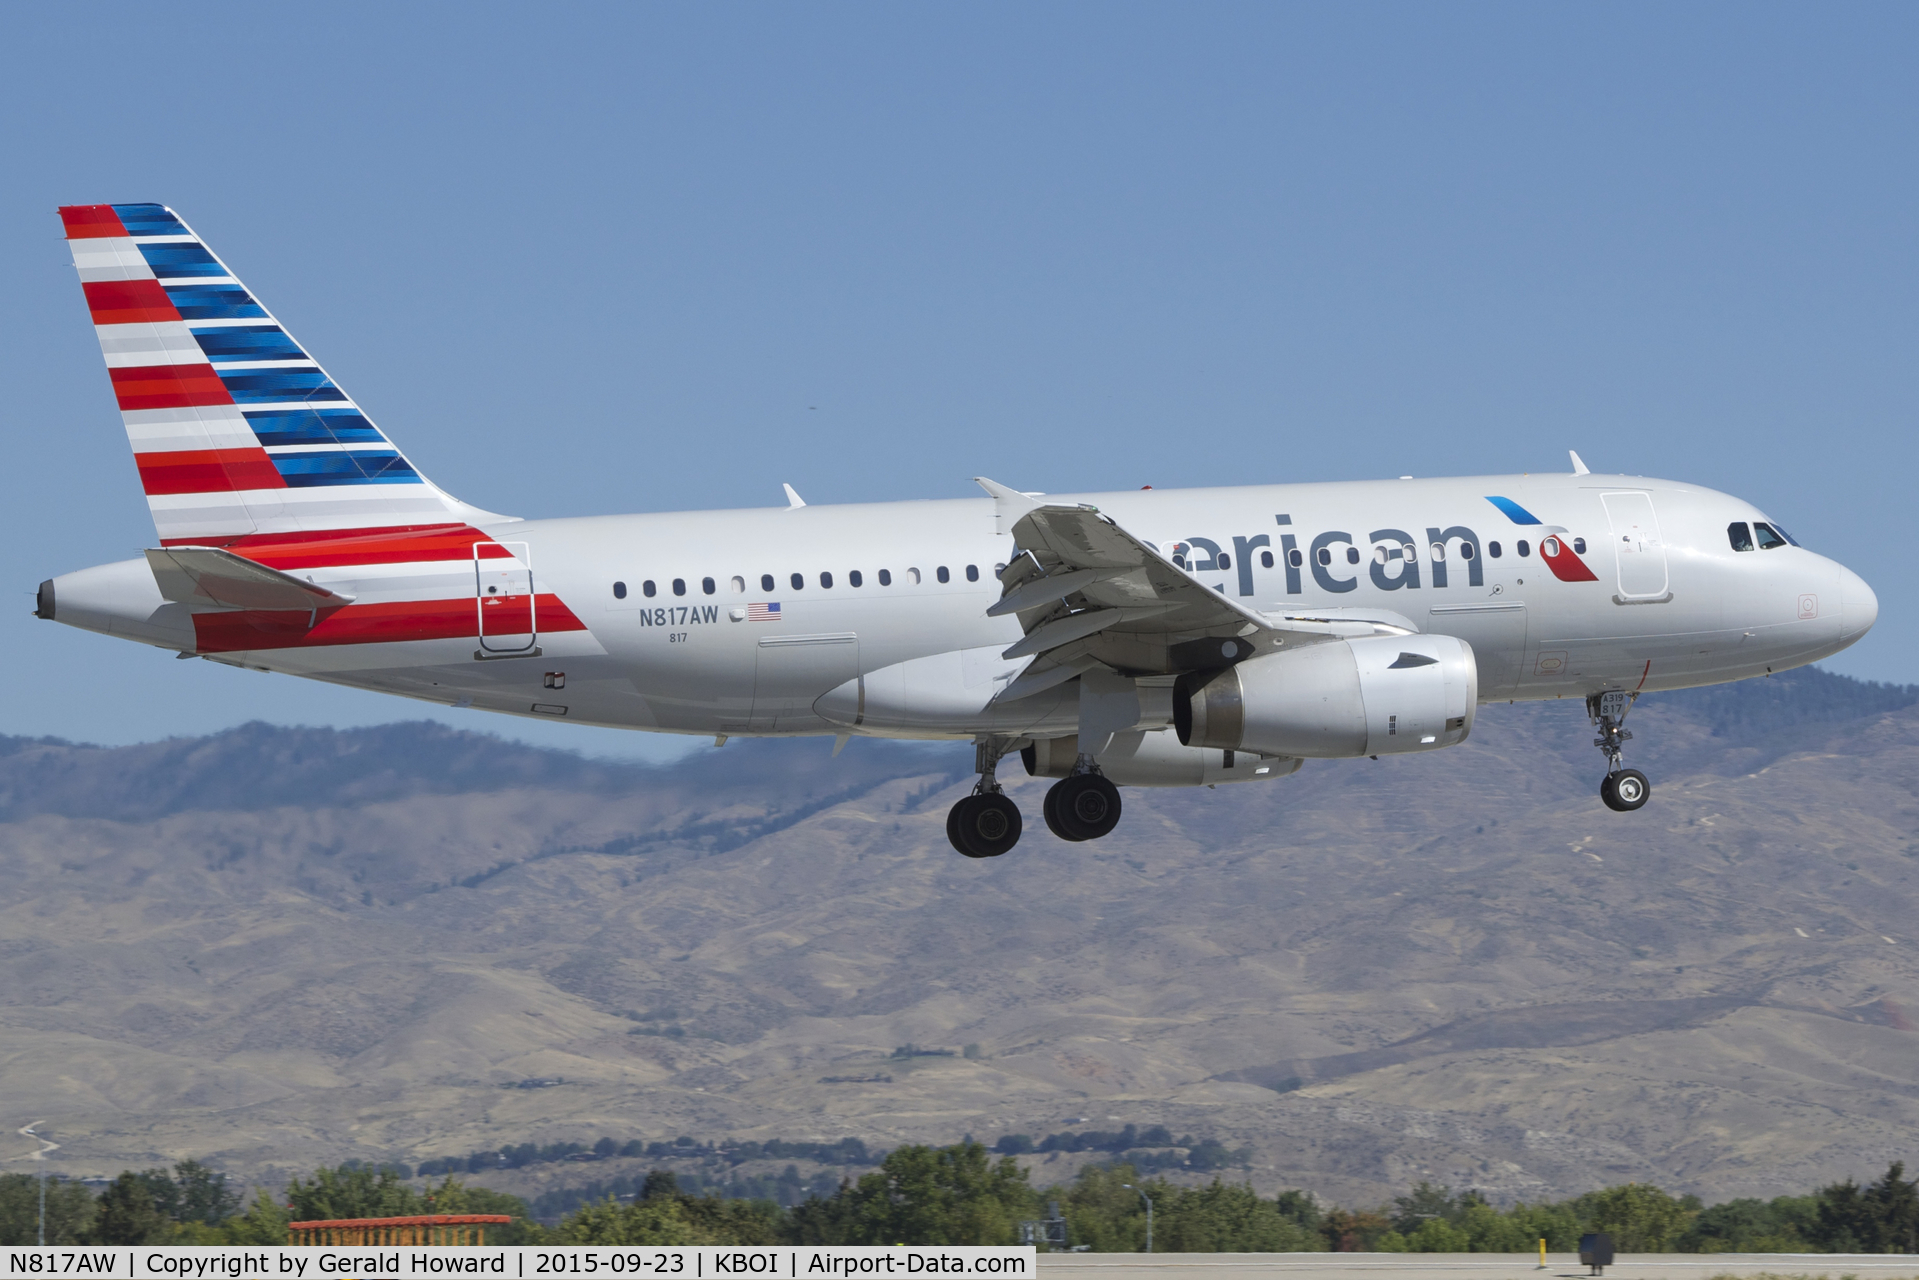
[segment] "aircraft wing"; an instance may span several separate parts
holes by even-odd
[[[312,614],[350,604],[353,598],[221,549],[196,545],[148,549],[145,554],[163,597],[202,611],[233,610],[301,611]]]
[[[1002,574],[1003,596],[987,612],[992,616],[1018,615],[1025,636],[1003,652],[1006,659],[1033,656],[1033,663],[998,696],[1001,701],[1027,696],[1099,666],[1135,673],[1175,673],[1225,666],[1262,649],[1373,634],[1410,634],[1419,630],[1407,617],[1386,611],[1340,609],[1267,614],[1211,587],[1092,505],[1052,505],[981,477],[976,482],[997,500],[1002,528],[1013,535],[1018,555]]]

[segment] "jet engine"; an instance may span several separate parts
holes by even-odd
[[[1182,744],[1271,755],[1328,758],[1405,753],[1456,745],[1470,734],[1477,703],[1477,666],[1469,644],[1448,635],[1409,635],[1322,642],[1261,656],[1222,669],[1184,674],[1174,687],[1174,726]]]

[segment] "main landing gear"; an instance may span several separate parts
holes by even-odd
[[[1598,726],[1599,735],[1593,742],[1608,756],[1608,771],[1600,786],[1600,797],[1609,808],[1622,812],[1634,811],[1644,806],[1650,796],[1651,786],[1644,772],[1621,766],[1623,743],[1634,735],[1623,728],[1623,720],[1638,695],[1619,691],[1613,691],[1590,696],[1587,700],[1588,717]]]
[[[1089,756],[1081,755],[1075,769],[1082,770],[1061,780],[1048,790],[1043,805],[1043,813],[1048,828],[1063,841],[1078,842],[1102,837],[1115,829],[1121,815],[1121,800],[1118,788],[1101,774]]]
[[[976,746],[976,766],[981,776],[973,793],[957,802],[948,813],[947,826],[948,839],[959,853],[972,858],[988,858],[1000,856],[1013,848],[1022,834],[1023,820],[1017,805],[1004,795],[996,776],[996,767],[1002,753],[998,743],[981,742]]]
[[[981,777],[973,793],[957,802],[949,812],[946,831],[955,850],[971,858],[998,857],[1018,843],[1024,825],[1018,807],[1004,794],[995,775],[1002,752],[998,743],[979,743],[975,762]],[[1074,842],[1096,839],[1110,833],[1120,820],[1122,805],[1118,788],[1102,775],[1092,757],[1081,754],[1073,774],[1057,782],[1046,794],[1043,810],[1047,826],[1059,839]]]

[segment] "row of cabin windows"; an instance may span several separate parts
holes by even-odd
[[[1410,543],[1403,547],[1376,546],[1374,554],[1379,562],[1416,558],[1416,549]],[[1744,522],[1735,522],[1728,531],[1735,550],[1751,550],[1753,544]],[[1764,523],[1755,523],[1763,550],[1789,542]],[[1232,568],[1231,554],[1223,552],[1215,555],[1213,569],[1226,572]],[[862,570],[850,570],[846,576],[847,584],[857,589],[865,584]],[[1503,558],[1504,549],[1500,541],[1490,541],[1485,548],[1490,559]],[[773,574],[761,574],[760,590],[770,593],[778,588]],[[1304,553],[1294,548],[1286,554],[1292,568],[1304,567]],[[1469,562],[1476,554],[1473,543],[1462,541],[1458,557]],[[1357,566],[1362,560],[1358,547],[1349,545],[1345,550],[1346,562]],[[805,589],[805,574],[796,572],[788,576],[792,591]],[[718,589],[715,578],[705,577],[700,583],[704,595],[715,595]],[[831,570],[818,574],[820,588],[831,589],[836,583]],[[1515,553],[1525,559],[1533,550],[1528,540],[1516,540]],[[733,594],[745,593],[746,579],[735,574],[730,583]],[[936,580],[944,585],[952,580],[948,566],[938,566],[935,571]],[[893,585],[892,571],[882,568],[876,574],[879,586]],[[657,594],[656,582],[647,579],[641,583],[642,595],[651,598]],[[626,599],[628,591],[625,581],[615,581],[612,593],[616,599]],[[1332,550],[1322,547],[1316,555],[1321,566],[1333,564]],[[675,596],[687,595],[686,580],[675,578],[670,585]],[[1271,569],[1276,565],[1272,551],[1260,552],[1260,567]],[[968,582],[979,581],[979,566],[968,564],[963,571]],[[1435,543],[1431,549],[1431,558],[1440,562],[1446,558],[1444,545]],[[1586,539],[1576,536],[1571,543],[1576,554],[1586,554]],[[905,571],[911,584],[919,585],[922,576],[916,567]],[[1182,568],[1190,567],[1186,557],[1176,555],[1173,560]]]
[[[777,577],[771,573],[760,575],[759,584],[761,592],[770,593],[778,589]],[[846,575],[846,583],[855,589],[865,585],[865,577],[861,570],[851,570]],[[705,577],[700,580],[700,591],[709,596],[718,593],[718,584],[713,577]],[[744,576],[735,575],[729,580],[732,594],[744,594],[748,588]],[[686,596],[688,588],[686,579],[675,578],[669,583],[673,596]],[[788,581],[793,591],[803,590],[806,585],[806,575],[796,572],[790,575]],[[829,570],[818,574],[819,587],[830,590],[835,584],[835,575]],[[878,586],[891,586],[895,579],[891,570],[881,569],[876,574]],[[944,584],[952,580],[951,570],[942,564],[933,572],[937,582]],[[644,597],[655,597],[658,589],[654,580],[643,580],[640,591]],[[979,582],[980,571],[977,565],[968,564],[964,569],[966,582]],[[615,599],[627,599],[628,587],[624,581],[617,581],[612,584]],[[905,571],[905,579],[912,585],[919,585],[922,580],[920,569],[910,568]]]
[[[1750,529],[1744,521],[1730,523],[1727,530],[1732,550],[1739,552],[1755,550],[1755,540],[1758,549],[1769,550],[1788,545],[1796,546],[1800,545],[1782,528],[1762,522],[1752,522]]]
[[[1374,558],[1382,564],[1392,560],[1412,560],[1416,558],[1416,548],[1410,543],[1402,547],[1375,546]],[[1499,540],[1486,543],[1486,554],[1495,560],[1504,557],[1504,547]],[[1531,556],[1532,546],[1527,539],[1515,541],[1514,550],[1518,556],[1523,558]],[[1476,554],[1474,543],[1462,542],[1458,553],[1461,560],[1470,561]],[[1362,561],[1359,548],[1349,545],[1344,552],[1347,563],[1357,565]],[[1334,562],[1331,548],[1321,548],[1317,554],[1319,565],[1329,566]],[[1446,558],[1444,545],[1436,543],[1431,548],[1431,560],[1443,562]],[[1295,569],[1303,564],[1303,554],[1295,548],[1288,553],[1288,561]],[[1574,553],[1586,554],[1586,540],[1582,537],[1574,537],[1571,542]],[[1262,555],[1262,565],[1272,567],[1272,556],[1267,553]],[[1221,568],[1228,568],[1226,556],[1219,558]],[[1556,554],[1553,548],[1546,548],[1546,554]]]

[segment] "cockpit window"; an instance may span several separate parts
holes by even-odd
[[[1746,522],[1734,522],[1728,525],[1727,531],[1732,549],[1737,552],[1746,552],[1754,549],[1750,528]]]
[[[1769,550],[1788,545],[1787,541],[1776,532],[1770,525],[1760,522],[1754,522],[1754,530],[1759,548],[1763,550]]]
[[[1774,522],[1771,527],[1790,544],[1795,547],[1799,547],[1802,545],[1783,527]]]

